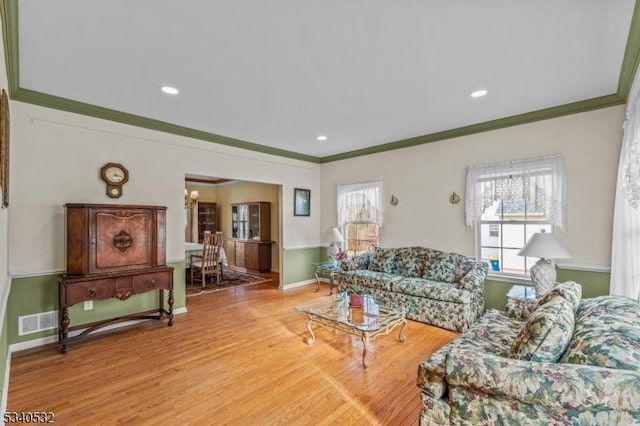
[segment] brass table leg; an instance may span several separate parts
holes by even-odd
[[[368,333],[364,332],[363,331],[362,338],[363,345],[362,364],[364,369],[368,369],[368,364],[366,359],[368,342],[369,342],[369,338]]]
[[[401,327],[399,333],[399,338],[400,342],[405,343],[406,343],[406,336],[403,334],[405,329],[407,325],[407,323],[406,319],[403,319]]]
[[[306,339],[306,343],[309,345],[311,345],[314,343],[315,339],[315,335],[311,326],[313,321],[311,317],[309,317],[309,318],[306,325],[311,337],[310,337]]]

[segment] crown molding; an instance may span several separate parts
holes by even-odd
[[[157,131],[233,147],[276,156],[294,159],[308,162],[319,163],[320,158],[295,152],[266,146],[251,142],[215,134],[178,125],[94,105],[18,87],[13,93],[12,99],[36,105],[83,115]]]
[[[9,95],[11,99],[46,107],[154,130],[252,151],[314,163],[326,163],[399,149],[505,128],[618,105],[626,103],[631,86],[640,61],[640,4],[635,4],[619,78],[617,92],[609,95],[580,101],[462,127],[391,142],[338,154],[322,157],[318,157],[281,149],[207,132],[77,101],[23,88],[19,84],[18,6],[18,0],[0,0],[0,15],[3,25],[5,60],[9,86]]]
[[[627,101],[617,94],[613,94],[605,96],[521,114],[458,128],[392,142],[321,158],[321,163],[325,163],[398,149],[470,135],[495,130],[578,113],[623,104]]]

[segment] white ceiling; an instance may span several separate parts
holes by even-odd
[[[322,157],[615,93],[634,6],[634,0],[290,0],[107,0],[20,0],[19,5],[19,65],[20,87],[271,147]],[[180,88],[180,95],[172,97],[159,92],[161,84]],[[472,99],[469,93],[483,87],[490,92],[485,98]],[[326,142],[315,141],[318,134],[328,135]]]

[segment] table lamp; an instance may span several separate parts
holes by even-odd
[[[335,261],[336,257],[336,254],[340,251],[338,245],[335,243],[340,243],[344,241],[343,237],[339,231],[336,226],[332,226],[324,233],[323,241],[329,241],[331,242],[327,250],[327,256],[331,261]]]
[[[540,233],[535,233],[529,240],[522,250],[517,254],[521,256],[537,257],[540,258],[530,269],[531,278],[536,290],[536,296],[540,297],[548,293],[555,283],[556,275],[556,269],[552,259],[567,258],[572,257],[569,253],[551,233],[546,233],[543,228]]]

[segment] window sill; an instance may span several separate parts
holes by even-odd
[[[529,276],[522,276],[502,274],[493,274],[489,273],[486,278],[495,281],[504,282],[508,283],[524,285],[533,286],[533,284]]]

